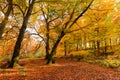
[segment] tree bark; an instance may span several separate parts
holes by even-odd
[[[14,67],[14,63],[17,62],[17,58],[19,57],[20,49],[21,44],[24,37],[25,30],[26,30],[29,18],[32,12],[33,6],[35,0],[31,0],[33,1],[30,3],[29,2],[29,7],[26,14],[23,18],[23,23],[19,33],[18,38],[16,42],[13,54],[9,67],[9,68],[13,68]]]

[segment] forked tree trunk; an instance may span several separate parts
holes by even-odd
[[[31,0],[33,1],[29,4],[29,7],[26,14],[23,19],[23,23],[19,33],[18,38],[16,42],[13,54],[12,59],[10,63],[9,68],[13,68],[15,62],[17,62],[17,59],[19,56],[21,44],[24,37],[25,30],[26,30],[29,18],[32,12],[33,6],[35,0]]]
[[[59,43],[64,36],[65,34],[62,30],[61,34],[56,42],[53,47],[51,51],[47,60],[47,64],[53,64],[54,63],[53,56],[55,55],[56,49],[57,48]]]

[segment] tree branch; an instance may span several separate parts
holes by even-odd
[[[24,17],[24,12],[21,7],[17,4],[11,4],[13,5],[17,7],[18,7],[18,8],[21,12]]]
[[[73,31],[69,31],[66,33],[70,33],[81,30],[82,32],[86,33],[83,29],[91,25],[92,24],[85,25],[87,26],[81,27],[76,21],[76,25],[80,27],[79,29],[71,30]]]
[[[40,38],[42,38],[43,41],[46,43],[44,37],[42,36],[39,33],[35,27],[33,27],[36,32],[36,33],[32,33],[32,35],[38,35]],[[37,34],[36,34],[37,33]]]
[[[95,0],[92,0],[86,8],[87,9],[83,10],[81,14],[79,15],[78,16],[72,23],[69,27],[69,29],[75,24],[73,23],[77,23],[76,22],[79,18],[83,16],[83,15],[89,8],[93,2]]]

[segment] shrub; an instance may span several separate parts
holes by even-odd
[[[104,66],[114,68],[120,67],[120,61],[116,59],[106,59],[104,60],[97,60],[96,62],[101,65]]]
[[[81,51],[77,51],[70,53],[74,55],[72,56],[83,56],[81,57],[85,58],[89,57],[94,56],[94,52],[93,54],[91,50],[79,50]]]
[[[40,58],[45,56],[45,54],[41,53],[38,53],[34,54],[22,54],[21,53],[20,58]]]

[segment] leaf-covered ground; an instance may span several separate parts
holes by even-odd
[[[120,80],[120,68],[110,68],[102,67],[98,65],[90,64],[82,62],[76,62],[69,60],[71,59],[66,59],[60,58],[58,60],[57,58],[56,64],[50,65],[45,65],[45,60],[41,59],[23,59],[19,61],[19,65],[20,64],[23,66],[18,66],[13,69],[0,69],[0,80]]]

